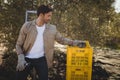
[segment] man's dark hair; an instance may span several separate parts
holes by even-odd
[[[38,16],[42,13],[43,14],[53,11],[53,9],[48,6],[44,5],[42,5],[38,7],[37,12],[37,16]]]

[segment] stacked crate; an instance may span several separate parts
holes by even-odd
[[[92,56],[93,50],[90,46],[88,41],[86,41],[86,47],[82,48],[76,46],[76,47],[69,46],[67,49],[67,65],[66,76],[66,80],[91,80],[92,68]]]

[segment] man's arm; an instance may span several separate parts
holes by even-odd
[[[17,54],[23,54],[23,45],[25,40],[26,34],[26,29],[27,31],[26,27],[27,23],[24,23],[19,33],[19,34],[16,44],[16,48]]]
[[[16,49],[18,56],[18,63],[16,69],[17,71],[21,71],[25,69],[26,64],[25,57],[23,53],[23,47],[26,36],[27,32],[26,34],[27,31],[26,26],[27,28],[27,23],[24,23],[20,31],[16,45]]]
[[[76,46],[80,43],[84,41],[75,40],[72,40],[64,37],[61,35],[59,31],[58,32],[56,28],[56,34],[55,38],[58,43],[65,45],[66,45]]]
[[[61,33],[57,31],[56,36],[55,38],[58,43],[65,45],[73,45],[73,40],[66,38],[65,38],[60,34]]]

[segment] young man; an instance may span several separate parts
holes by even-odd
[[[37,19],[29,22],[24,23],[20,31],[20,32],[16,45],[16,50],[18,55],[18,59],[17,70],[17,79],[15,80],[27,80],[27,77],[31,69],[34,67],[38,75],[39,79],[40,80],[48,80],[48,68],[52,67],[52,63],[54,47],[54,42],[56,41],[62,44],[66,45],[70,45],[75,46],[80,43],[82,42],[80,41],[75,41],[65,38],[57,31],[56,26],[47,23],[51,20],[52,14],[52,9],[50,7],[43,5],[41,5],[37,10]]]

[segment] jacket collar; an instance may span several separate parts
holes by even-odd
[[[36,19],[32,21],[32,24],[35,28],[36,25]],[[45,29],[48,29],[49,28],[49,24],[45,24]]]

